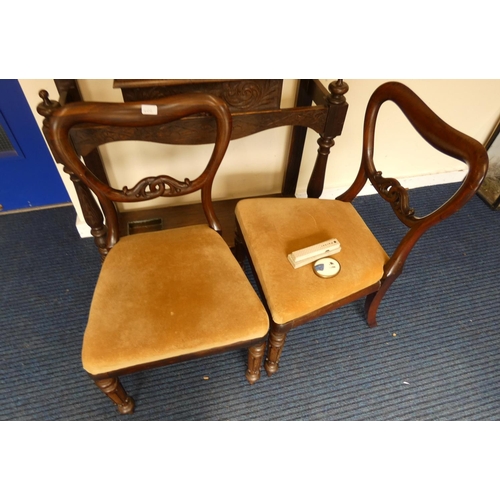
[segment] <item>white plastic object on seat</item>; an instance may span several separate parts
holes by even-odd
[[[292,266],[296,269],[321,258],[335,254],[341,251],[341,247],[339,241],[336,239],[332,239],[295,251],[288,255],[288,259]]]

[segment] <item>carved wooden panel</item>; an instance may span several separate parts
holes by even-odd
[[[123,96],[125,102],[155,99],[177,94],[195,92],[207,93],[220,97],[225,100],[232,112],[254,110],[268,110],[280,108],[283,80],[251,79],[249,80],[114,80],[114,88],[121,88]]]
[[[72,129],[71,136],[76,149],[82,155],[86,155],[97,146],[111,141],[122,140],[144,140],[169,144],[206,144],[213,143],[215,139],[215,121],[210,117],[198,117],[184,118],[173,124],[172,123],[145,128],[115,127],[83,126]],[[241,138],[265,130],[282,126],[291,125],[307,126],[319,133],[323,131],[328,110],[322,107],[286,109],[259,113],[232,114],[232,132],[231,139]]]

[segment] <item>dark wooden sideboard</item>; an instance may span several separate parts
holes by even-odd
[[[287,164],[281,190],[276,196],[294,197],[295,194],[307,129],[312,129],[318,133],[318,152],[307,189],[308,197],[319,197],[322,192],[328,157],[335,138],[341,134],[348,106],[345,96],[349,86],[342,80],[331,82],[327,88],[318,80],[299,80],[294,107],[282,109],[281,104],[283,80],[263,79],[231,80],[144,80],[116,79],[112,87],[121,89],[124,101],[142,101],[187,92],[202,92],[219,96],[226,101],[231,111],[233,122],[232,139],[242,138],[274,127],[293,126]],[[127,234],[200,223],[204,221],[201,205],[195,204],[123,212],[119,213],[121,234]],[[158,133],[157,141],[171,144],[205,144],[213,142],[214,133],[213,124],[207,117],[200,116],[183,120],[180,125],[163,127]],[[105,166],[98,150],[88,151],[84,148],[86,134],[100,135],[98,127],[94,129],[76,130],[71,136],[90,169],[102,180],[109,183]],[[238,200],[215,201],[215,208],[223,229],[223,236],[231,247],[234,240],[234,208]],[[46,106],[62,105],[83,100],[77,80],[57,79],[55,83],[59,93],[59,104],[47,99]],[[78,181],[72,176],[86,221],[92,229],[96,217],[95,208],[90,208],[88,196]],[[99,247],[98,240],[102,235],[93,235]],[[43,115],[44,103],[39,107]]]

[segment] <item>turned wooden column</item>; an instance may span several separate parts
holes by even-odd
[[[80,203],[85,221],[91,229],[91,233],[97,246],[103,261],[107,254],[106,241],[107,230],[104,221],[102,211],[88,187],[65,165],[63,171],[68,174],[75,187],[75,190]],[[52,146],[53,138],[46,124],[46,119],[52,114],[54,110],[60,108],[60,102],[49,100],[49,95],[47,91],[43,90],[38,94],[42,98],[42,102],[37,106],[37,110],[44,118],[42,130],[57,163],[62,164],[61,160],[56,155]]]
[[[72,172],[66,167],[64,167],[63,171],[68,174],[75,187],[76,192],[81,206],[85,221],[91,229],[91,234],[98,249],[101,256],[101,260],[104,260],[108,252],[106,243],[107,239],[107,229],[105,225],[102,211],[96,202],[89,188]]]
[[[330,83],[328,88],[331,94],[325,100],[328,108],[328,112],[324,130],[317,142],[319,146],[316,160],[307,189],[308,198],[319,198],[323,190],[327,164],[329,154],[332,147],[335,143],[334,138],[341,134],[348,106],[345,95],[349,88],[343,80],[339,79],[334,83]]]

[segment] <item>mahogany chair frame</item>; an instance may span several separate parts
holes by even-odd
[[[115,203],[147,201],[160,197],[177,197],[200,190],[202,207],[208,224],[214,231],[221,233],[221,226],[214,209],[211,193],[212,183],[229,144],[231,136],[231,117],[227,105],[219,98],[203,94],[186,94],[139,103],[109,103],[77,102],[61,106],[58,102],[50,100],[47,91],[41,90],[40,95],[43,101],[38,107],[38,112],[44,116],[43,131],[50,143],[57,162],[62,164],[76,186],[81,201],[85,203],[84,208],[103,261],[121,237],[118,211]],[[201,174],[193,180],[185,179],[181,181],[167,175],[143,178],[132,187],[119,189],[114,188],[92,171],[81,159],[94,153],[101,144],[122,140],[148,140],[154,142],[170,142],[166,130],[173,122],[202,116],[212,128],[214,148],[207,165]],[[266,343],[267,331],[262,338],[234,343],[228,346],[133,366],[116,371],[93,375],[89,374],[99,388],[116,404],[120,413],[125,414],[134,412],[135,402],[126,392],[118,377],[122,375],[236,349],[248,348],[248,367],[245,378],[252,384],[259,379]],[[157,107],[158,114],[141,114],[142,104],[152,104]]]
[[[176,197],[192,193],[200,190],[203,210],[209,225],[220,234],[221,226],[215,212],[211,195],[213,180],[226,151],[231,137],[231,115],[223,101],[212,96],[200,94],[186,94],[164,99],[139,103],[95,103],[91,102],[73,103],[63,106],[49,100],[47,91],[40,91],[43,102],[38,107],[39,113],[45,116],[43,130],[56,154],[56,161],[64,165],[64,171],[69,174],[81,194],[80,201],[85,201],[86,212],[94,215],[91,224],[94,237],[99,236],[99,249],[104,257],[120,238],[119,213],[115,203],[140,202],[162,197]],[[173,143],[172,139],[161,141],[159,130],[167,127],[173,122],[199,114],[211,115],[215,120],[213,141],[214,150],[209,162],[202,174],[193,181],[187,179],[180,181],[168,176],[148,177],[141,180],[132,188],[115,189],[96,175],[80,160],[79,156],[86,157],[100,145],[121,140],[134,140]],[[144,105],[158,106],[158,115],[138,114]],[[89,191],[97,196],[106,221],[100,216],[97,223],[95,217],[100,210]],[[206,120],[213,124],[213,119],[207,116]],[[71,142],[66,141],[67,137],[71,137]]]
[[[369,180],[379,195],[390,204],[398,219],[409,229],[385,265],[382,279],[371,286],[341,300],[305,316],[299,317],[285,324],[277,324],[271,319],[271,328],[268,341],[268,349],[265,368],[269,376],[276,372],[288,332],[292,329],[365,296],[365,310],[367,322],[370,328],[377,325],[377,310],[384,296],[394,281],[401,275],[407,258],[417,242],[426,231],[462,208],[476,193],[485,177],[488,167],[488,157],[485,148],[476,140],[455,129],[446,123],[438,116],[409,88],[398,82],[387,82],[375,90],[368,103],[364,121],[362,157],[359,171],[352,185],[335,199],[346,202],[352,202]],[[415,129],[427,143],[444,154],[463,162],[469,167],[461,185],[452,197],[432,213],[422,217],[416,217],[414,209],[410,208],[408,191],[395,178],[386,178],[375,168],[374,159],[375,127],[380,108],[386,101],[391,101],[397,105]],[[249,258],[251,265],[251,258],[240,228],[237,222],[235,239],[238,259]],[[258,283],[258,276],[254,269],[254,274]]]

